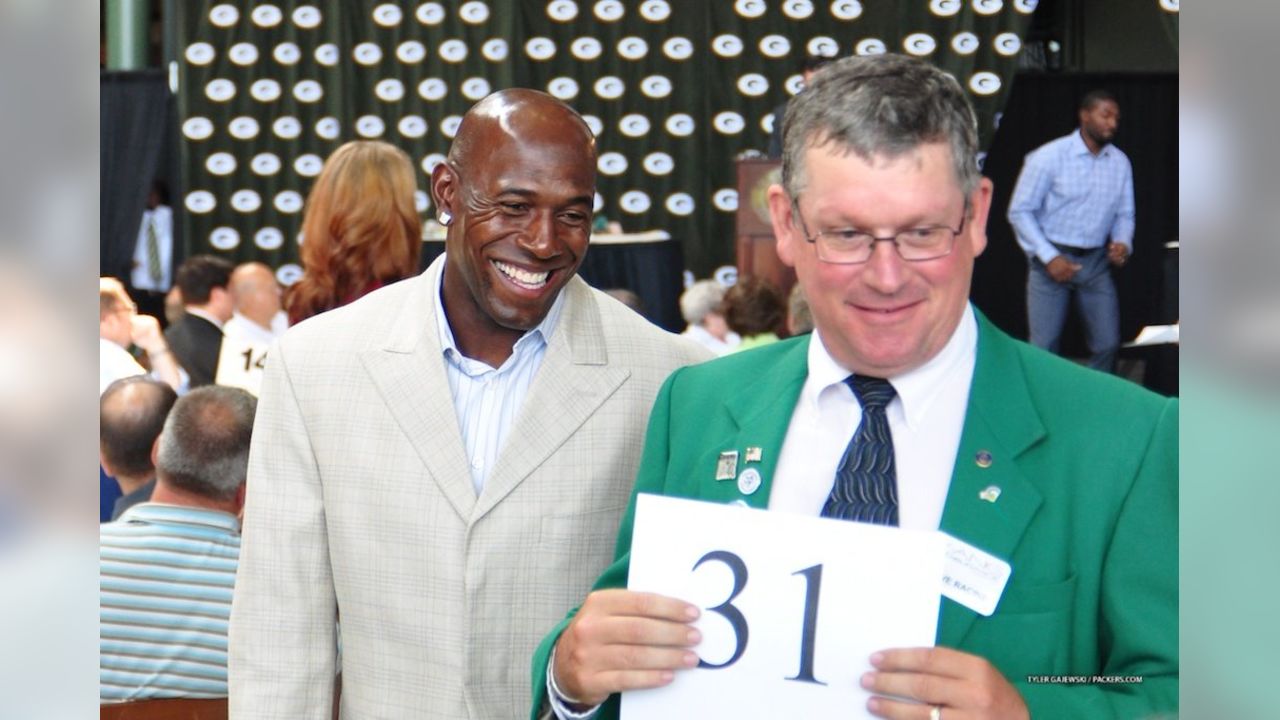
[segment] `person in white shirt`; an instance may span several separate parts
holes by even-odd
[[[698,343],[717,355],[724,355],[736,348],[741,339],[738,334],[730,330],[721,307],[726,288],[713,278],[694,282],[682,294],[679,301],[681,313],[688,325],[682,335]]]
[[[127,350],[133,344],[145,351],[152,368],[150,375],[168,384],[177,392],[184,392],[187,384],[180,366],[169,348],[158,321],[154,316],[138,314],[138,309],[119,280],[103,276],[100,280],[100,394],[116,379],[149,373]]]
[[[165,294],[173,287],[174,249],[174,214],[167,202],[167,188],[158,180],[153,182],[147,196],[146,205],[139,226],[129,276],[127,280],[129,289],[144,314],[161,317]]]
[[[282,290],[274,274],[268,266],[260,262],[248,262],[237,266],[231,275],[228,287],[234,307],[232,316],[223,327],[225,342],[231,340],[243,340],[255,344],[268,345],[288,328],[287,316],[282,308]]]

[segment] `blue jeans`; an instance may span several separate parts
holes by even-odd
[[[1106,248],[1102,247],[1081,256],[1066,255],[1067,259],[1083,266],[1069,282],[1059,283],[1053,279],[1039,259],[1031,256],[1027,287],[1027,305],[1031,344],[1056,353],[1072,297],[1084,325],[1087,345],[1091,354],[1088,367],[1112,373],[1120,342],[1118,299],[1110,272]]]

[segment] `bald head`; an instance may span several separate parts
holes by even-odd
[[[482,156],[490,152],[497,144],[528,143],[578,146],[588,154],[594,167],[595,159],[595,141],[590,129],[576,111],[553,96],[532,89],[514,88],[495,92],[474,105],[464,116],[449,152],[449,161],[457,167],[468,167],[478,155]]]
[[[237,266],[231,275],[228,285],[236,311],[263,327],[270,328],[272,319],[281,309],[281,292],[274,274],[268,266],[259,262],[249,262]]]

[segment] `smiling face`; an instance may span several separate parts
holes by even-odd
[[[953,333],[967,304],[974,258],[986,247],[985,226],[991,198],[991,182],[983,178],[969,199],[969,214],[949,256],[913,263],[902,260],[890,242],[876,242],[871,259],[862,264],[838,265],[819,261],[814,244],[806,241],[785,190],[777,185],[770,188],[769,199],[779,254],[785,263],[794,267],[810,305],[815,324],[829,352],[844,368],[857,373],[889,378],[919,367],[940,352]],[[874,157],[870,162],[830,145],[808,148],[804,161],[806,180],[799,208],[810,231],[851,227],[883,237],[911,228],[941,225],[956,228],[967,207],[947,143],[928,143],[896,158]]]
[[[453,155],[433,171],[432,190],[440,208],[454,216],[448,230],[443,296],[448,320],[461,350],[470,357],[501,363],[519,337],[542,321],[562,289],[580,266],[589,242],[595,184],[595,152],[589,130],[567,107],[540,93],[508,91],[482,101],[465,119]]]

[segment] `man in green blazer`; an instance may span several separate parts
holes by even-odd
[[[677,371],[663,385],[651,417],[635,491],[742,504],[784,512],[836,516],[837,498],[865,504],[872,500],[840,490],[848,481],[844,453],[854,453],[866,426],[890,434],[887,512],[875,520],[914,529],[939,529],[1010,563],[1013,573],[989,618],[944,597],[935,648],[891,648],[874,654],[865,668],[848,668],[872,694],[867,707],[875,716],[907,720],[979,718],[1134,718],[1176,713],[1178,688],[1177,581],[1177,403],[1014,341],[967,303],[974,259],[983,250],[992,186],[976,169],[976,123],[966,95],[953,78],[920,60],[886,55],[844,59],[826,68],[787,119],[782,185],[770,187],[769,198],[780,258],[794,267],[812,307],[815,334]],[[619,535],[616,557],[585,602],[544,640],[533,660],[533,717],[615,717],[620,691],[659,687],[697,663],[697,608],[672,598],[626,590],[634,496]],[[887,406],[867,400],[867,382],[889,390]],[[741,452],[726,480],[722,453]]]

